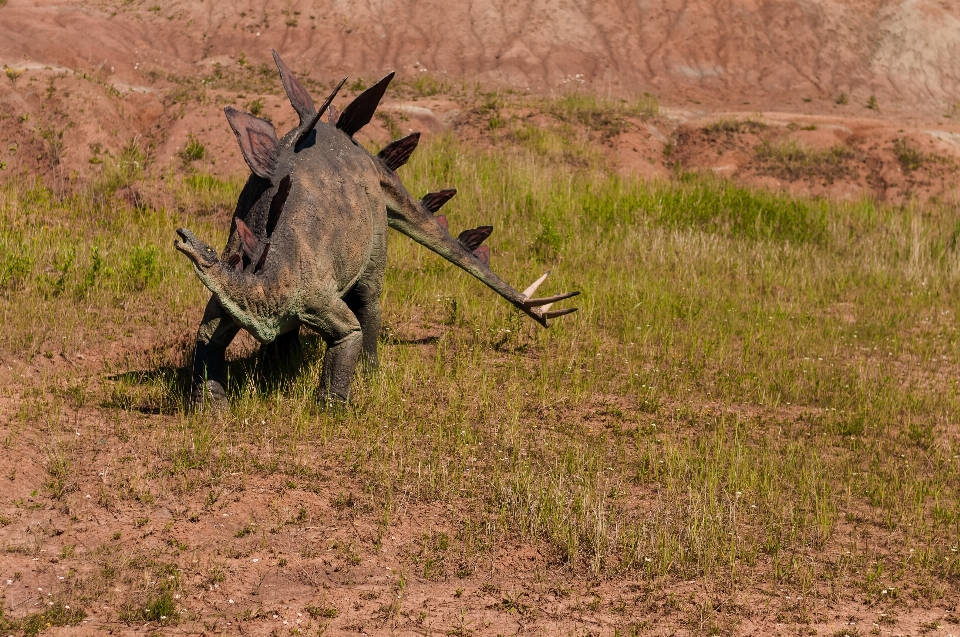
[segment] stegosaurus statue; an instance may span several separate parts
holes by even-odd
[[[395,172],[406,162],[420,140],[417,132],[390,143],[373,157],[352,137],[371,119],[394,73],[389,74],[361,94],[338,115],[332,103],[345,78],[319,107],[274,50],[273,55],[287,94],[301,122],[279,140],[272,123],[226,106],[225,113],[252,173],[239,196],[229,238],[221,256],[186,229],[178,229],[175,247],[193,262],[197,276],[212,292],[197,333],[193,370],[192,401],[202,403],[205,397],[221,403],[225,398],[225,349],[242,327],[264,345],[306,326],[318,332],[327,345],[320,388],[326,397],[345,402],[353,374],[362,353],[368,366],[377,367],[377,342],[381,324],[380,299],[387,257],[387,227],[394,228],[473,275],[546,328],[553,319],[577,309],[548,310],[552,303],[577,295],[577,291],[546,298],[531,298],[546,275],[520,293],[489,269],[489,249],[481,243],[493,232],[490,225],[464,231],[456,239],[448,233],[446,217],[434,215],[457,191],[451,189],[430,193],[418,201],[407,192]],[[329,123],[320,121],[325,112]]]

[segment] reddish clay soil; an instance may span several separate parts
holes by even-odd
[[[196,0],[159,4],[142,1],[66,2],[8,0],[0,9],[0,61],[9,71],[0,83],[0,176],[46,174],[67,181],[96,174],[101,161],[136,137],[149,152],[151,169],[161,174],[180,165],[177,155],[193,134],[207,149],[201,168],[220,175],[245,171],[221,112],[225,104],[249,109],[254,101],[283,130],[295,121],[272,67],[270,48],[276,48],[317,96],[342,75],[364,78],[367,84],[390,69],[398,70],[398,85],[437,80],[450,99],[411,100],[417,92],[391,90],[387,106],[401,113],[405,126],[431,132],[470,125],[464,86],[549,96],[579,90],[614,98],[653,93],[663,106],[659,119],[635,123],[615,139],[598,140],[625,173],[668,178],[678,169],[711,172],[744,183],[799,193],[851,199],[867,196],[882,201],[956,201],[955,160],[960,154],[960,4],[938,0],[821,0],[708,2],[704,0],[646,0],[636,3],[597,2],[455,3],[436,2],[366,3],[213,4]],[[754,161],[758,143],[779,143],[794,141],[815,151],[844,147],[841,170],[796,175]],[[768,131],[705,136],[697,131],[721,119],[754,119],[768,125]],[[904,144],[931,159],[919,167],[905,165],[895,150]],[[387,140],[386,130],[372,126],[367,136]]]

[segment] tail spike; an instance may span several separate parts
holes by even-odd
[[[351,137],[370,121],[390,82],[394,78],[395,72],[391,72],[371,87],[363,92],[348,105],[338,119],[336,126]]]
[[[539,287],[546,279],[551,272],[552,271],[548,271],[538,279],[522,292],[522,296],[528,299],[534,294]]]
[[[547,320],[567,315],[576,312],[580,308],[567,308],[559,310],[555,310],[543,313],[544,318]]]

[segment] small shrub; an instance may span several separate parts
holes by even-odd
[[[433,76],[422,72],[411,84],[414,91],[421,97],[426,97],[438,94],[445,86]]]
[[[849,99],[846,93],[841,93],[837,98],[836,100],[835,100],[838,105],[845,105],[849,104]]]
[[[142,291],[158,277],[159,271],[159,258],[160,252],[158,247],[154,245],[147,246],[135,246],[131,251],[124,272],[125,283],[128,288],[138,291]]]
[[[81,282],[77,287],[76,292],[76,297],[81,300],[87,298],[90,293],[97,285],[105,270],[104,265],[104,259],[100,254],[98,246],[93,246],[90,264],[85,273]]]
[[[758,132],[769,128],[766,124],[760,121],[752,119],[743,120],[731,119],[721,119],[703,128],[704,132],[711,134],[730,134],[746,132]]]
[[[13,82],[14,82],[23,74],[25,69],[16,69],[9,67],[5,65],[4,70],[7,77]],[[0,0],[0,6],[3,6],[7,0]]]
[[[775,145],[765,141],[756,148],[755,160],[762,174],[768,174],[783,179],[793,181],[805,178],[821,178],[831,183],[838,178],[852,174],[852,169],[847,162],[855,157],[853,151],[841,144],[822,151],[807,148],[792,140]]]
[[[52,265],[55,274],[45,273],[40,276],[37,281],[40,287],[41,292],[45,298],[56,298],[62,295],[66,288],[67,280],[69,274],[76,257],[76,246],[70,246],[63,254],[59,254],[54,257]]]
[[[46,144],[48,157],[51,167],[55,167],[59,165],[65,155],[66,147],[63,137],[64,130],[58,130],[51,128],[43,128],[38,132]]]
[[[263,110],[263,98],[257,98],[248,103],[246,106],[247,111],[248,111],[255,116],[259,117]]]
[[[130,186],[141,177],[146,161],[146,153],[139,147],[139,139],[135,135],[121,151],[115,160],[105,164],[104,172],[95,189],[111,194],[119,190]]]
[[[330,618],[336,618],[339,614],[338,608],[333,607],[328,607],[308,606],[305,610],[313,619]]]
[[[203,159],[205,155],[206,150],[203,144],[191,133],[185,146],[180,152],[179,155],[181,159],[185,163],[187,163]]]
[[[17,252],[9,251],[0,256],[0,290],[18,291],[24,288],[32,272],[34,263],[32,257],[28,254],[18,251]]]
[[[541,223],[540,231],[534,240],[534,252],[541,261],[553,261],[562,250],[564,239],[563,235],[558,231],[554,223],[549,219],[544,219]]]
[[[562,121],[579,124],[600,132],[606,137],[612,137],[624,131],[628,125],[627,117],[646,119],[659,115],[659,104],[656,97],[648,93],[632,100],[621,99],[617,100],[604,99],[593,95],[575,93],[553,101],[548,106],[549,112]]]
[[[924,161],[924,157],[922,151],[910,144],[908,140],[898,138],[894,140],[894,152],[902,168],[906,172],[911,172],[921,167]]]
[[[29,615],[19,622],[7,621],[8,626],[19,624],[19,628],[26,637],[33,637],[50,627],[74,626],[79,625],[86,616],[84,610],[71,608],[60,601],[56,601],[43,612]],[[3,626],[4,619],[0,616],[0,626]]]
[[[384,124],[392,138],[398,138],[402,136],[402,130],[393,117],[387,112],[379,110],[374,115]]]
[[[171,622],[177,617],[177,611],[176,602],[171,591],[165,591],[158,596],[147,602],[143,611],[143,619],[147,621]]]
[[[871,110],[877,111],[879,110],[879,106],[877,98],[873,95],[871,95],[868,100],[866,107]]]

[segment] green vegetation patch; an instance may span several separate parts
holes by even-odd
[[[78,608],[72,608],[60,601],[52,601],[44,611],[28,615],[20,620],[8,617],[0,605],[0,630],[7,632],[18,631],[26,637],[34,637],[52,627],[78,626],[86,616],[86,612]]]
[[[624,131],[627,125],[627,117],[646,119],[656,117],[659,113],[659,103],[655,96],[647,94],[631,99],[604,99],[592,94],[580,93],[572,93],[561,98],[550,101],[546,106],[546,110],[562,121],[579,124],[589,129],[601,132],[605,137],[612,137]]]
[[[793,140],[774,143],[766,140],[755,148],[754,162],[760,173],[791,181],[803,179],[819,179],[831,183],[838,178],[856,176],[856,168],[851,164],[856,158],[855,152],[847,146],[838,145],[822,150],[811,149]]]

